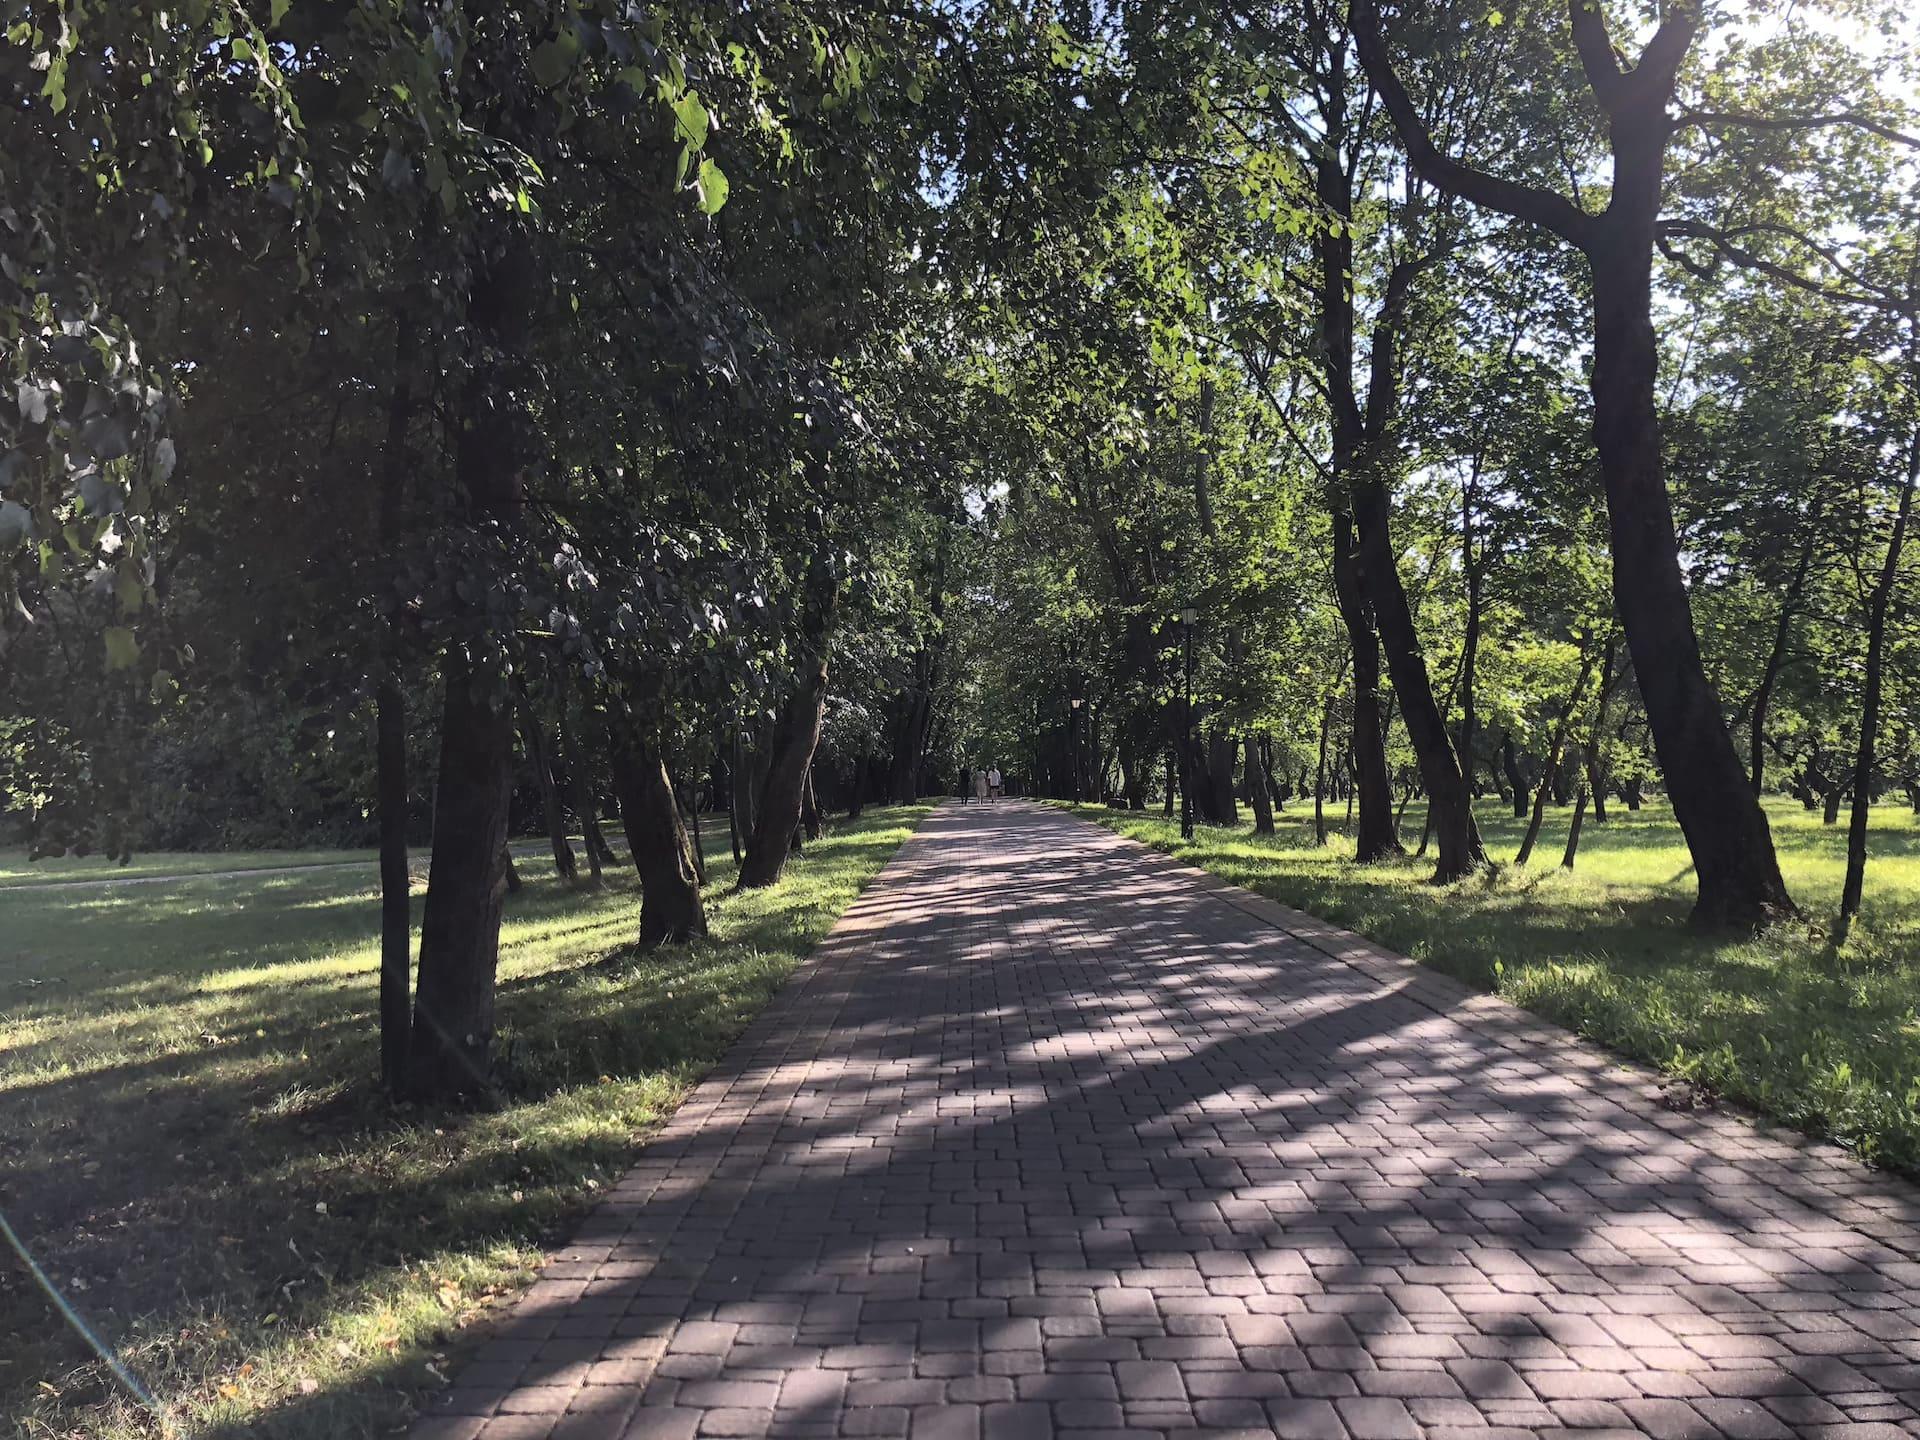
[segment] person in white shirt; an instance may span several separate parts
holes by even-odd
[[[997,766],[992,766],[988,772],[989,797],[995,799],[1002,798],[1004,793],[1003,784],[1003,776]]]
[[[989,797],[990,791],[988,773],[983,769],[976,769],[973,773],[973,789],[976,802],[985,803]]]

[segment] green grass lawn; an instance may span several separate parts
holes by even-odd
[[[28,886],[109,881],[150,880],[162,877],[331,865],[377,865],[377,851],[370,849],[327,849],[136,853],[126,865],[100,855],[51,857],[30,861],[24,849],[0,847],[0,890]],[[516,839],[511,846],[519,864],[542,863],[551,855],[546,839]],[[585,868],[581,837],[571,838],[583,872]],[[416,849],[413,860],[416,869],[424,870],[426,854]]]
[[[1359,868],[1344,836],[1314,847],[1310,804],[1290,806],[1272,839],[1255,840],[1249,829],[1200,827],[1191,845],[1162,817],[1080,806],[1077,813],[1286,904],[1323,916],[1643,1060],[1898,1168],[1920,1172],[1920,827],[1903,807],[1875,809],[1862,925],[1846,953],[1836,956],[1821,935],[1838,901],[1844,861],[1844,831],[1784,800],[1767,806],[1786,878],[1810,924],[1747,940],[1699,935],[1685,926],[1695,886],[1683,839],[1664,806],[1610,807],[1606,825],[1587,824],[1574,873],[1559,868],[1571,811],[1552,809],[1532,863],[1524,872],[1507,863],[1445,890],[1427,883],[1432,858]],[[1495,802],[1478,811],[1490,853],[1511,861],[1525,825]],[[1416,804],[1402,823],[1410,845],[1417,843],[1424,814]]]
[[[454,1114],[390,1106],[372,1086],[378,913],[373,877],[354,866],[273,876],[201,877],[143,886],[28,890],[0,898],[0,1206],[45,1268],[161,1402],[171,1435],[354,1437],[388,1432],[452,1362],[441,1348],[455,1328],[527,1278],[543,1247],[633,1158],[635,1142],[663,1119],[926,813],[906,808],[872,811],[808,847],[775,888],[734,894],[725,836],[708,833],[711,939],[690,948],[635,954],[639,894],[625,871],[601,893],[562,887],[547,864],[522,860],[526,888],[507,902],[498,1018],[507,1100],[492,1112]],[[0,1409],[25,1435],[115,1437],[160,1433],[56,1319],[21,1267],[0,1259]]]
[[[104,856],[61,856],[29,861],[24,849],[0,849],[0,888],[91,881],[146,879],[159,876],[189,875],[234,870],[249,870],[348,863],[375,864],[376,856],[372,850],[246,851],[225,852],[166,852],[136,855],[124,866]]]

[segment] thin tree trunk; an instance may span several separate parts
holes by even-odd
[[[848,807],[848,816],[850,820],[859,818],[864,807],[866,790],[871,762],[870,754],[863,749],[855,765],[850,791]]]
[[[1501,751],[1502,766],[1509,786],[1511,804],[1514,818],[1523,818],[1527,814],[1528,806],[1526,787],[1519,767],[1517,753],[1511,729],[1507,728],[1503,732]]]
[[[1561,864],[1564,869],[1571,871],[1575,868],[1575,861],[1581,837],[1583,824],[1589,797],[1588,788],[1583,785],[1579,790],[1575,803],[1575,807]]]
[[[1447,883],[1460,879],[1485,862],[1485,852],[1474,820],[1468,788],[1433,690],[1421,643],[1392,549],[1389,504],[1384,482],[1375,467],[1381,462],[1375,456],[1356,468],[1352,483],[1361,547],[1361,577],[1379,628],[1403,723],[1416,754],[1428,803],[1428,818],[1439,849],[1434,882]]]
[[[807,841],[816,841],[820,838],[822,827],[821,816],[816,796],[813,766],[809,764],[803,789],[802,822]]]
[[[1753,698],[1749,713],[1750,785],[1756,797],[1764,792],[1766,727],[1771,698],[1788,651],[1793,621],[1797,614],[1817,543],[1822,508],[1817,503],[1810,517],[1806,536],[1777,619],[1767,660]]]
[[[746,837],[751,833],[753,822],[753,788],[737,717],[730,736],[729,785],[729,828],[733,857],[737,868],[743,862]]]
[[[1615,668],[1617,639],[1610,626],[1600,666],[1601,681],[1598,692],[1593,721],[1584,750],[1584,758],[1595,823],[1606,823],[1606,816],[1603,787],[1605,779],[1604,736],[1610,701],[1617,684],[1624,675],[1626,667]]]
[[[1872,789],[1885,660],[1887,620],[1898,582],[1903,548],[1916,486],[1920,484],[1920,424],[1918,420],[1908,448],[1908,463],[1884,560],[1870,598],[1867,657],[1853,776],[1846,868],[1842,897],[1833,932],[1835,945],[1845,944],[1862,904]],[[1912,340],[1909,361],[1910,384],[1920,393],[1920,333]],[[1908,324],[1920,332],[1920,316],[1909,314]]]
[[[697,784],[689,788],[689,801],[685,813],[686,824],[689,834],[690,848],[697,879],[703,891],[708,883],[707,869],[705,865],[699,788]]]
[[[1332,537],[1334,550],[1333,571],[1337,599],[1350,644],[1353,667],[1353,749],[1358,760],[1360,825],[1356,841],[1356,860],[1366,864],[1403,853],[1393,821],[1380,701],[1380,645],[1361,592],[1351,516],[1337,510],[1333,516]]]
[[[774,883],[780,875],[801,822],[804,788],[822,725],[828,677],[828,645],[838,594],[822,563],[815,562],[807,580],[809,591],[804,627],[807,650],[793,690],[782,709],[769,741],[767,775],[757,797],[755,822],[748,841],[739,879],[741,887],[756,888]]]
[[[1314,820],[1315,842],[1317,846],[1325,846],[1328,838],[1324,809],[1327,772],[1327,756],[1333,708],[1333,697],[1330,691],[1323,704],[1323,713],[1318,745],[1318,762],[1314,786]]]
[[[1270,835],[1275,833],[1274,815],[1270,795],[1270,782],[1257,739],[1251,732],[1245,740],[1247,785],[1249,800],[1254,813],[1254,835]]]
[[[1543,771],[1534,797],[1530,820],[1520,849],[1514,861],[1516,866],[1525,866],[1529,861],[1543,824],[1545,807],[1559,773],[1565,744],[1572,717],[1577,710],[1593,667],[1593,656],[1589,654],[1584,659],[1571,694],[1557,717]]]
[[[533,768],[541,801],[544,822],[558,875],[570,885],[577,880],[577,864],[567,835],[564,809],[555,777],[545,733],[527,691],[522,686],[518,695],[521,732],[527,757]]]
[[[583,831],[583,846],[588,864],[590,885],[597,889],[603,884],[603,867],[607,852],[606,842],[601,834],[595,812],[591,767],[586,749],[579,743],[572,727],[570,695],[563,684],[558,713],[558,742],[575,810],[581,820]]]
[[[381,954],[379,978],[380,1065],[382,1086],[391,1095],[403,1088],[411,1037],[412,982],[410,876],[407,836],[410,804],[404,692],[399,682],[398,638],[390,620],[381,634],[381,672],[376,694],[376,778],[381,896]],[[411,382],[417,348],[412,320],[403,312],[396,321],[394,372],[382,458],[379,509],[382,545],[391,557],[405,522],[406,440],[413,409]]]

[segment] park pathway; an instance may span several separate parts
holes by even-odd
[[[1014,802],[937,810],[599,1208],[416,1431],[417,1440],[547,1440],[551,1437],[910,1436],[915,1440],[1237,1431],[1321,1440],[1585,1434],[1760,1437],[1920,1435],[1920,1193],[1832,1150],[1722,1116],[1671,1113],[1650,1078],[1503,1004],[1067,816]]]

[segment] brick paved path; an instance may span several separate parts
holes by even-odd
[[[415,1435],[421,1440],[732,1435],[975,1437],[1209,1430],[1306,1437],[1495,1436],[1604,1431],[1660,1437],[1920,1434],[1920,1194],[1829,1149],[1663,1108],[1649,1079],[1489,998],[1059,814],[1012,803],[940,809],[676,1117]]]

